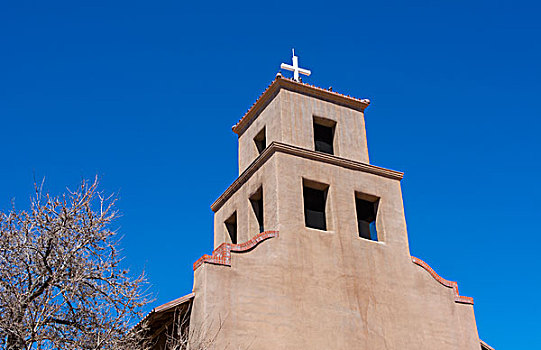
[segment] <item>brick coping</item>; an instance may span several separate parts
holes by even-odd
[[[207,263],[227,266],[231,266],[231,252],[242,252],[247,251],[253,248],[263,241],[280,235],[278,231],[265,231],[255,236],[251,239],[243,243],[238,244],[228,243],[223,243],[212,252],[212,255],[205,254],[193,264],[193,271],[197,270],[202,264]]]
[[[193,270],[196,270],[205,263],[227,266],[231,266],[231,252],[244,252],[250,250],[262,242],[270,238],[279,237],[279,231],[265,231],[255,236],[251,239],[245,242],[239,244],[227,243],[223,243],[215,249],[213,251],[211,255],[205,254],[193,264]],[[450,281],[445,279],[435,272],[427,263],[420,259],[412,256],[411,258],[413,263],[425,269],[438,282],[448,288],[452,288],[455,294],[455,303],[474,304],[473,298],[459,295],[458,286],[457,281]]]
[[[420,266],[430,273],[432,277],[440,283],[445,286],[453,289],[455,294],[455,302],[460,303],[469,304],[474,305],[473,298],[459,295],[458,286],[457,282],[447,280],[438,275],[427,263],[420,259],[412,256],[412,262],[417,265]]]

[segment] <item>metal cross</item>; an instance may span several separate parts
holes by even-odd
[[[291,71],[293,71],[294,76],[294,80],[298,82],[300,81],[299,77],[299,73],[308,76],[310,76],[311,72],[310,70],[299,68],[298,63],[298,58],[295,54],[294,49],[292,50],[293,54],[292,59],[293,65],[289,65],[284,63],[281,64],[281,69],[285,69]]]

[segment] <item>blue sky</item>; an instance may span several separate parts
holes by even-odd
[[[372,164],[405,172],[403,192],[412,255],[422,258],[445,278],[458,281],[461,294],[474,297],[477,323],[481,338],[497,348],[540,348],[538,315],[541,310],[539,261],[541,193],[539,181],[541,114],[538,104],[541,91],[541,5],[535,1],[369,2],[233,2],[128,1],[4,1],[0,12],[0,208],[7,209],[12,198],[20,209],[27,207],[34,177],[46,179],[47,190],[56,193],[98,173],[103,190],[119,193],[122,218],[118,221],[127,263],[135,272],[145,268],[157,298],[155,306],[192,291],[192,262],[212,249],[212,213],[209,206],[237,176],[237,137],[230,129],[274,78],[281,62],[290,62],[291,47],[295,48],[302,66],[314,72],[305,82],[373,101],[366,114],[369,149]]]

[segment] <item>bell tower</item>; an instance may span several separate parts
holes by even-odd
[[[240,121],[233,127],[233,131],[239,136],[239,174],[243,172],[259,155],[262,150],[258,145],[258,140],[264,140],[266,145],[276,142],[286,144],[313,151],[318,151],[364,163],[368,163],[368,153],[364,120],[364,109],[371,103],[365,99],[361,100],[334,93],[328,90],[313,87],[284,78],[279,73],[274,81]]]
[[[239,176],[211,206],[214,213],[214,252],[199,259],[194,265],[194,295],[189,328],[216,335],[216,343],[232,348],[273,349],[480,349],[480,344],[473,311],[473,299],[459,295],[456,282],[445,280],[421,260],[410,256],[400,183],[403,173],[369,164],[364,112],[371,102],[313,86],[278,74],[275,79],[232,129],[238,136],[239,158]]]

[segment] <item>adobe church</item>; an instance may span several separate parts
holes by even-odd
[[[401,188],[403,173],[370,164],[369,159],[364,114],[370,102],[303,83],[298,74],[310,75],[310,71],[299,68],[297,58],[293,53],[293,66],[283,64],[281,68],[293,71],[293,79],[283,77],[280,73],[232,129],[238,136],[239,176],[211,206],[214,213],[214,251],[195,262],[193,293],[156,308],[145,317],[156,349],[165,349],[168,336],[174,335],[174,320],[185,319],[182,330],[191,337],[192,349],[205,340],[210,349],[290,350],[295,349],[356,349],[385,350],[412,349],[466,350],[493,349],[480,339],[477,331],[472,298],[460,294],[456,283],[440,276],[421,259],[410,255]]]

